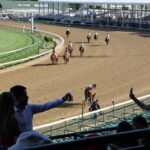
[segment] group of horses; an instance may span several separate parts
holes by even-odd
[[[74,48],[68,45],[66,48],[65,52],[63,56],[64,64],[70,63],[69,62],[69,60],[72,55],[73,49]],[[58,60],[58,56],[52,53],[50,57],[52,64],[57,64]],[[82,57],[84,53],[85,49],[86,48],[82,45],[83,43],[79,46],[80,57]],[[110,39],[107,35],[105,38],[105,42],[107,46],[108,45],[110,41]],[[66,33],[66,36],[68,39],[71,33],[69,29],[67,29],[65,35]],[[87,37],[87,42],[90,43],[92,36],[91,38],[91,34],[88,34]],[[98,33],[95,33],[93,39],[94,37],[94,39],[97,43],[98,37]]]

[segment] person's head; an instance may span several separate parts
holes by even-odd
[[[88,88],[91,89],[92,87],[91,83],[90,85],[89,83]]]
[[[12,87],[11,87],[10,91],[12,92],[15,97],[15,106],[19,108],[23,108],[27,105],[28,101],[27,90],[26,92],[26,87],[25,87],[21,85],[17,85]]]
[[[7,116],[10,114],[10,115],[13,114],[14,114],[14,103],[15,99],[14,95],[10,92],[3,92],[0,96],[0,116],[6,117]]]
[[[143,116],[137,116],[133,118],[132,121],[134,129],[137,129],[148,128],[148,124],[146,120]]]
[[[132,126],[126,121],[123,121],[118,124],[116,132],[118,133],[119,132],[123,132],[133,130]]]
[[[96,84],[93,84],[93,87],[96,88]]]
[[[95,103],[98,103],[98,99],[94,100],[97,102]]]
[[[17,120],[16,121],[15,114],[14,103],[15,99],[14,95],[10,92],[3,92],[0,96],[0,137],[1,145],[6,146],[4,147],[8,147],[14,144],[15,140],[15,139],[20,133],[20,131]]]
[[[53,49],[52,53],[55,53],[55,49]]]
[[[35,131],[27,131],[29,132],[25,132],[21,133],[17,139],[17,140],[16,144],[9,148],[9,150],[19,150],[23,148],[26,148],[24,149],[28,148],[32,149],[33,146],[38,146],[47,144],[51,144],[52,142],[52,140],[48,137],[42,133]]]

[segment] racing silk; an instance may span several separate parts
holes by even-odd
[[[70,48],[74,47],[73,46],[72,42],[68,44],[68,47]]]
[[[58,55],[55,53],[53,53],[51,56],[51,58],[56,58],[54,59],[58,58]]]
[[[90,37],[91,37],[91,33],[89,31],[87,36]]]

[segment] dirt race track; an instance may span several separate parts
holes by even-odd
[[[58,65],[51,65],[51,63],[48,56],[42,61],[37,62],[33,64],[28,64],[24,67],[19,68],[14,70],[8,68],[7,71],[0,71],[0,92],[8,91],[10,87],[17,84],[21,84],[27,87],[29,98],[29,102],[34,103],[43,103],[56,98],[63,96],[65,92],[70,91],[74,94],[74,102],[70,103],[66,103],[56,108],[40,114],[34,116],[34,125],[39,125],[55,121],[60,119],[65,118],[79,114],[81,114],[81,105],[83,93],[85,86],[92,83],[97,83],[97,92],[96,96],[99,100],[101,107],[104,107],[112,104],[112,100],[117,103],[128,100],[128,93],[130,88],[133,87],[134,91],[137,96],[141,96],[150,93],[150,33],[133,31],[133,32],[112,30],[93,29],[83,28],[75,28],[71,27],[71,36],[69,40],[73,41],[74,49],[73,56],[68,64],[64,65],[62,58],[60,56]],[[78,48],[81,41],[86,42],[86,36],[88,31],[93,33],[98,30],[99,34],[99,38],[97,43],[92,39],[91,44],[85,43],[86,50],[83,57],[80,59]],[[54,26],[41,24],[37,24],[37,28],[40,29],[53,32],[60,35],[64,38],[66,43],[68,42],[64,34],[67,27]],[[111,42],[109,46],[106,46],[104,42],[104,38],[107,32],[109,32],[111,36]],[[25,24],[23,23],[9,22],[1,22],[0,23],[7,24],[22,26]],[[88,111],[88,107],[86,107],[84,112]]]

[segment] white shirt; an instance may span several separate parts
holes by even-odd
[[[67,45],[72,48],[73,46],[72,42],[71,42]]]
[[[91,33],[89,31],[88,33],[88,37],[91,37]]]

